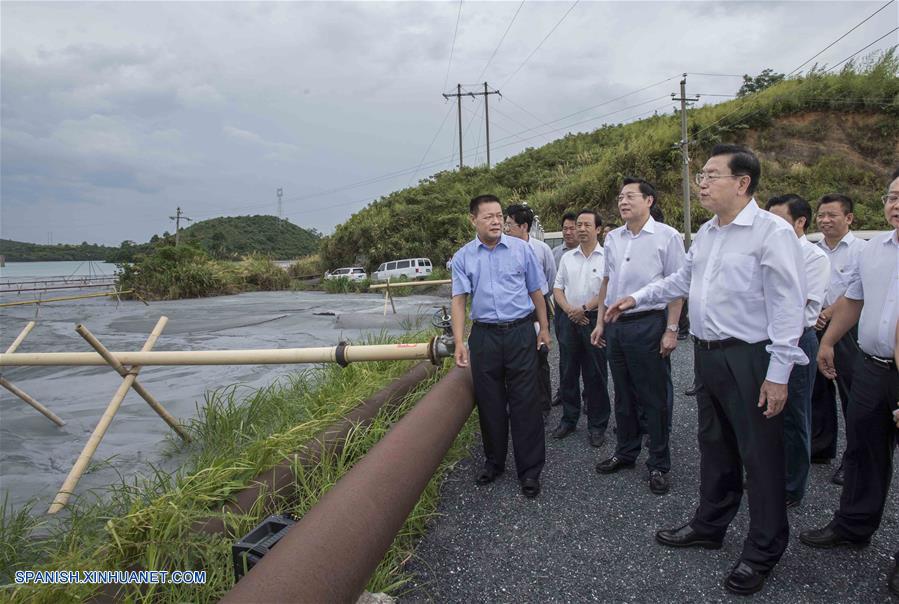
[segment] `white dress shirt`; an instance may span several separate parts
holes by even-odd
[[[652,282],[667,277],[683,267],[686,255],[683,242],[678,231],[663,223],[658,223],[651,216],[636,236],[625,226],[614,229],[607,235],[604,248],[605,264],[605,274],[609,279],[604,303],[607,306]],[[665,308],[666,303],[661,303],[640,305],[626,312],[631,313]]]
[[[528,241],[534,252],[540,267],[544,273],[546,284],[541,291],[544,296],[550,293],[550,289],[554,282],[557,269],[552,249],[544,242],[530,235]]]
[[[854,236],[853,232],[848,232],[832,250],[828,245],[823,237],[816,245],[829,256],[831,273],[826,296],[823,304],[824,308],[831,306],[838,298],[844,294],[849,285],[860,255],[866,246],[866,241]]]
[[[815,325],[822,309],[831,275],[830,261],[826,253],[804,236],[799,239],[804,258],[808,290],[805,308],[805,327],[811,327]]]
[[[638,304],[645,306],[689,296],[689,314],[692,334],[702,340],[740,339],[750,344],[770,339],[771,343],[765,348],[771,355],[766,379],[774,383],[787,384],[793,364],[804,365],[810,361],[796,344],[803,330],[806,284],[803,257],[796,234],[786,221],[760,209],[752,198],[729,225],[720,227],[717,215],[701,226],[687,255],[684,267],[668,277],[648,285],[632,295]]]
[[[896,326],[899,319],[899,239],[899,231],[894,230],[887,233],[879,234],[868,242],[864,253],[860,256],[858,266],[852,282],[845,293],[845,297],[854,300],[865,300],[859,324],[859,345],[862,351],[870,355],[892,360],[894,354]]]
[[[598,295],[604,275],[604,256],[603,249],[598,243],[588,259],[580,246],[566,253],[562,257],[553,287],[563,291],[568,302],[575,307],[581,307]]]

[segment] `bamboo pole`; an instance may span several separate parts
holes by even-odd
[[[400,287],[416,287],[432,285],[452,284],[452,280],[435,280],[415,281],[392,283],[388,281],[387,283],[379,284],[373,284],[369,286],[370,290],[382,289],[391,287],[395,288]]]
[[[173,416],[135,379],[133,382],[132,387],[167,424],[185,441],[189,442],[190,438],[177,419]],[[127,378],[131,372],[123,366],[84,325],[78,324],[75,331],[84,338],[122,378]],[[160,317],[161,322],[164,318],[167,323],[167,317]]]
[[[73,466],[47,512],[49,514],[55,514],[67,503],[82,475],[86,470],[96,450],[119,408],[125,396],[135,380],[140,369],[137,365],[132,364],[129,374],[124,378],[90,437],[84,448]],[[168,318],[162,315],[142,348],[142,352],[149,352],[155,344],[167,322]]]
[[[15,293],[32,292],[69,289],[84,289],[102,287],[109,287],[115,284],[114,282],[107,282],[103,283],[93,283],[60,285],[41,287],[19,288],[12,288],[0,289],[0,293]]]
[[[87,294],[75,296],[70,296],[54,298],[12,302],[6,303],[0,303],[0,307],[8,307],[35,304],[43,304],[51,302],[67,301],[72,300],[110,296],[117,296],[123,294],[130,294],[134,292],[131,290],[124,290],[105,293]]]
[[[0,375],[0,386],[1,386],[34,408],[58,426],[63,427],[66,423],[46,407],[4,378]],[[6,354],[11,354],[15,352],[27,336],[35,326],[36,322],[32,320],[28,322],[14,341],[6,350]]]
[[[24,392],[4,378],[0,375],[0,386],[1,386],[31,406],[58,426],[63,427],[66,423],[46,407]]]
[[[173,351],[109,352],[122,365],[158,366],[177,365],[245,365],[318,363],[337,362],[337,347],[316,347],[312,348],[255,349],[208,351]],[[429,360],[430,343],[401,343],[378,345],[350,345],[344,347],[345,361],[350,362],[391,360]],[[0,354],[0,367],[9,366],[100,366],[108,364],[97,352],[50,352],[46,353],[28,353]]]
[[[6,354],[12,354],[21,344],[27,336],[36,325],[36,321],[32,320],[33,321],[29,321],[12,343],[6,350]]]

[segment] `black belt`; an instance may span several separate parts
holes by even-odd
[[[745,344],[747,343],[737,338],[728,338],[721,340],[702,340],[694,336],[693,337],[694,345],[702,350],[710,350],[723,349],[740,344]]]
[[[491,323],[475,321],[473,322],[475,326],[488,329],[509,329],[530,321],[531,321],[531,316],[526,316],[519,319],[507,322],[497,323]]]
[[[863,357],[868,361],[883,369],[895,369],[896,365],[895,360],[891,359],[883,358],[867,354],[863,352]]]
[[[658,309],[653,310],[643,311],[626,314],[619,315],[618,321],[623,322],[632,321],[641,319],[652,316],[656,316],[660,314],[664,314],[666,310]]]

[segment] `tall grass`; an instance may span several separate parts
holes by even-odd
[[[263,390],[254,390],[235,385],[212,392],[187,426],[193,441],[188,446],[171,439],[168,453],[184,460],[174,475],[154,470],[147,476],[124,481],[100,492],[76,497],[63,520],[50,524],[32,518],[27,509],[15,513],[5,508],[0,533],[3,567],[0,572],[6,579],[18,568],[49,570],[118,570],[136,568],[155,570],[207,570],[206,585],[118,586],[118,598],[128,602],[212,602],[220,598],[233,584],[230,549],[234,536],[207,535],[190,531],[191,524],[210,515],[222,517],[221,502],[248,485],[252,478],[285,459],[293,459],[298,448],[359,403],[410,368],[411,362],[392,361],[353,364],[345,368],[329,365],[294,374]],[[280,500],[280,511],[303,515],[440,378],[439,374],[419,386],[395,408],[382,411],[370,425],[352,430],[340,454],[329,453],[313,468],[296,468],[299,497],[292,501]],[[436,508],[439,483],[446,470],[464,454],[473,429],[469,421],[368,585],[373,591],[397,591],[404,582],[403,565]],[[7,585],[0,589],[0,598],[29,602],[76,602],[95,596],[99,588],[87,585]],[[266,514],[259,503],[250,513],[226,517],[236,536],[245,534]],[[403,339],[419,341],[425,334],[417,334]],[[370,344],[384,341],[384,336],[367,340]]]

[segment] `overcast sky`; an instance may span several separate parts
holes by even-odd
[[[680,73],[756,74],[766,67],[788,73],[884,4],[886,0],[835,2],[512,2],[465,2],[460,2],[110,3],[1,2],[0,7],[2,62],[2,186],[0,236],[23,241],[119,244],[125,238],[140,242],[175,226],[169,219],[179,205],[188,217],[203,219],[222,215],[277,214],[276,190],[282,187],[284,214],[292,223],[326,232],[374,199],[458,163],[456,107],[440,96],[460,82],[471,86],[485,80],[504,97],[490,96],[492,162],[566,134],[670,110]],[[897,26],[897,1],[816,59],[832,65]],[[465,164],[484,163],[483,100],[463,100]],[[688,76],[688,93],[733,94],[742,82],[737,77]],[[868,52],[898,43],[895,33],[873,46]],[[605,102],[668,78],[666,82],[610,103]],[[719,102],[727,98],[707,96],[705,102]]]

